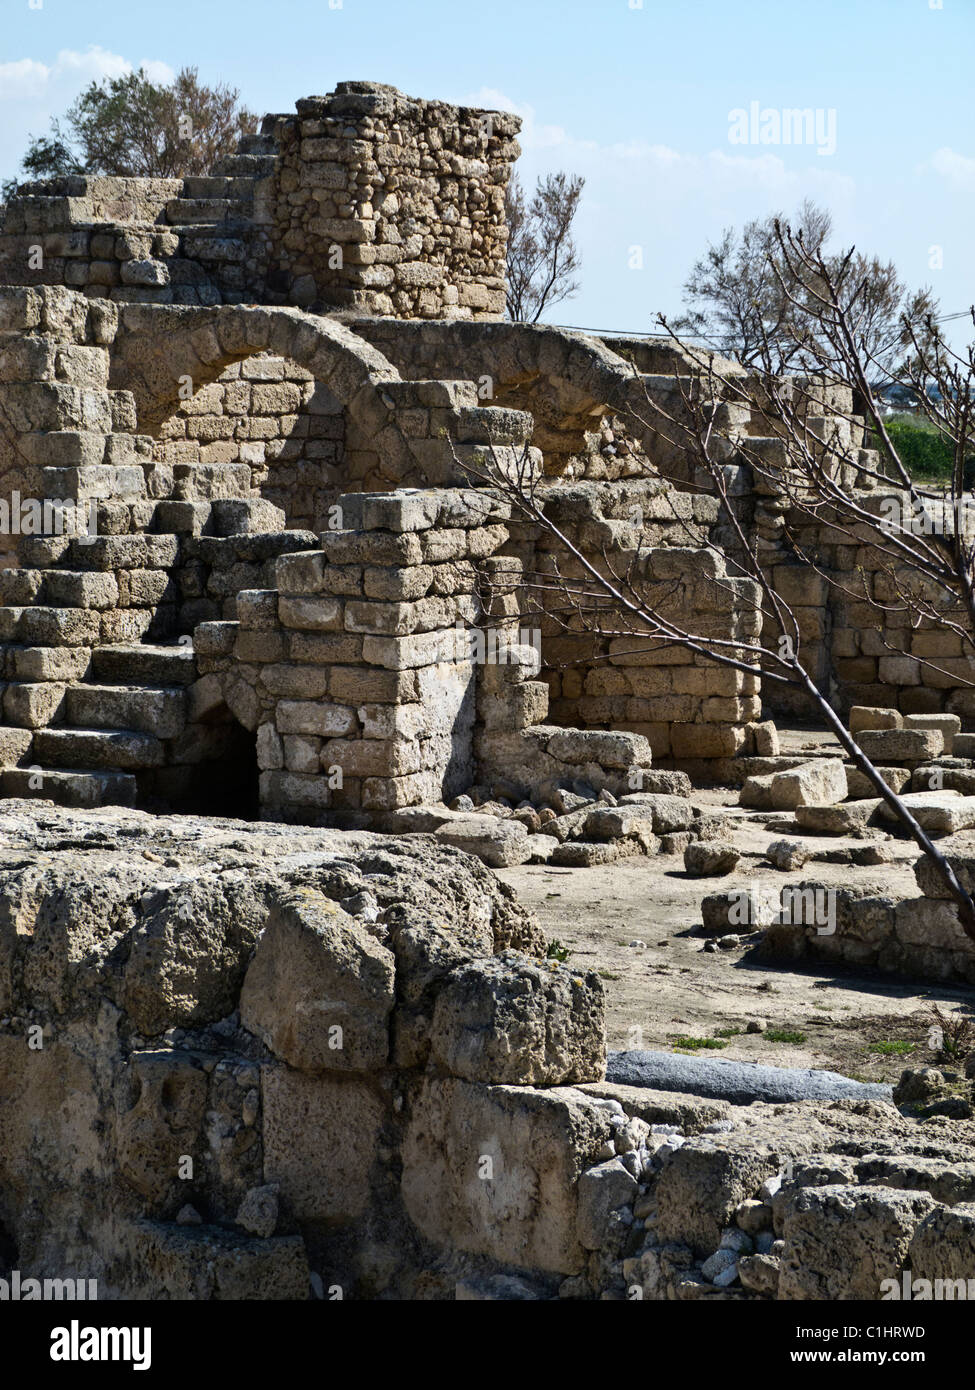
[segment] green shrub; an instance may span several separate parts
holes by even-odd
[[[887,432],[907,471],[915,480],[950,483],[953,464],[953,447],[950,441],[941,434],[929,420],[909,415],[894,415],[886,423]],[[975,483],[975,456],[966,460],[965,471],[965,488],[971,488]],[[878,441],[874,438],[873,443],[875,447]]]

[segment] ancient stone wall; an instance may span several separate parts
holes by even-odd
[[[436,842],[114,811],[91,816],[5,801],[0,813],[0,1263],[42,1277],[96,1279],[99,1299],[707,1300],[879,1300],[889,1278],[972,1278],[972,1124],[920,1125],[910,1107],[859,1098],[747,1106],[607,1082],[602,980],[544,957],[535,923],[477,860]]]
[[[173,465],[245,464],[250,468],[249,491],[282,509],[287,527],[323,530],[329,523],[329,510],[339,492],[345,491],[345,418],[342,403],[304,367],[276,356],[261,355],[227,366],[215,381],[203,387],[189,400],[181,402],[176,413],[162,423],[153,453],[156,461]]]
[[[513,138],[521,124],[516,116],[406,98],[393,88],[374,83],[345,82],[327,97],[309,97],[297,103],[297,116],[266,116],[262,130],[276,152],[270,223],[261,231],[269,269],[267,286],[294,304],[322,303],[371,315],[391,314],[406,318],[499,318],[503,315],[506,232],[504,196],[512,162],[520,151]]]
[[[892,707],[907,713],[954,712],[967,719],[975,715],[975,662],[964,652],[961,634],[928,619],[914,620],[904,596],[917,590],[931,601],[935,594],[919,589],[919,577],[894,564],[873,545],[857,543],[857,537],[826,522],[813,526],[805,517],[793,515],[789,519],[803,553],[818,558],[824,577],[795,562],[774,569],[776,590],[795,605],[806,652],[824,688],[835,690],[837,705],[844,713],[856,705]],[[904,518],[933,543],[942,532],[937,504],[915,517],[909,496],[900,489],[875,489],[857,494],[857,503],[881,524],[884,518]],[[939,600],[946,617],[964,620],[955,604]],[[766,692],[770,710],[782,707],[780,695]]]
[[[180,179],[128,179],[80,175],[23,185],[9,202],[0,234],[0,284],[57,284],[114,301],[193,305],[260,302],[422,318],[493,319],[503,315],[506,238],[504,197],[521,120],[515,116],[408,98],[382,83],[339,83],[334,93],[297,102],[297,115],[267,115],[260,135],[243,137],[237,154],[223,161],[211,176]]]

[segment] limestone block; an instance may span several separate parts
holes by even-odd
[[[530,837],[525,827],[520,823],[489,816],[459,815],[444,823],[434,832],[435,838],[475,855],[492,867],[506,867],[526,862],[531,853]]]
[[[486,1086],[451,1078],[426,1079],[413,1105],[403,1147],[402,1193],[407,1212],[421,1234],[446,1250],[461,1250],[482,1254],[507,1264],[565,1274],[581,1272],[586,1254],[578,1239],[576,1184],[610,1134],[607,1116],[572,1089]]]
[[[933,1209],[917,1226],[911,1239],[906,1263],[914,1279],[928,1280],[932,1285],[930,1296],[937,1298],[936,1281],[942,1281],[942,1298],[961,1298],[969,1296],[975,1271],[975,1203],[965,1202],[954,1206]],[[964,1293],[959,1287],[958,1280],[964,1281]]]
[[[203,1135],[208,1089],[207,1074],[191,1054],[168,1050],[136,1052],[130,1057],[127,1080],[135,1101],[118,1118],[116,1139],[120,1171],[128,1184],[154,1203],[162,1200],[179,1181],[179,1160],[184,1153],[202,1159]]]
[[[941,837],[968,829],[975,825],[975,796],[963,796],[952,790],[913,792],[902,795],[902,799],[920,825],[933,837]],[[879,813],[884,821],[895,821],[895,811],[882,802]]]
[[[759,884],[746,888],[709,894],[702,900],[701,907],[704,932],[708,935],[719,935],[754,931],[772,924],[779,916],[779,891],[775,886]]]
[[[903,899],[895,908],[894,929],[897,939],[907,944],[933,948],[949,951],[975,951],[975,943],[966,935],[960,922],[957,908],[953,902],[928,898]]]
[[[764,1179],[776,1174],[778,1166],[776,1155],[752,1146],[720,1147],[706,1135],[689,1140],[669,1158],[659,1177],[656,1190],[659,1214],[658,1235],[662,1242],[674,1241],[690,1246],[697,1256],[709,1256],[718,1248],[723,1230],[732,1224],[736,1210],[743,1200],[754,1196]]]
[[[847,775],[848,796],[853,800],[869,799],[875,796],[876,790],[872,782],[852,764],[844,764]],[[911,780],[911,774],[908,769],[893,767],[876,767],[876,770],[886,785],[896,792],[900,793]]]
[[[394,957],[363,926],[322,895],[305,889],[272,911],[246,974],[240,1000],[242,1025],[262,1038],[275,1055],[301,1071],[367,1071],[385,1065],[389,1048],[388,1023],[394,1000]]]
[[[577,1231],[580,1244],[589,1250],[598,1250],[606,1241],[610,1233],[611,1214],[620,1208],[632,1203],[638,1192],[638,1184],[617,1157],[585,1170],[580,1177],[578,1187]]]
[[[774,774],[771,783],[771,801],[774,809],[791,810],[803,805],[830,805],[844,800],[847,794],[846,774],[842,763],[837,759],[824,759],[809,762],[793,769]]]
[[[866,730],[857,734],[857,742],[865,755],[874,763],[893,763],[923,761],[942,755],[944,747],[944,738],[940,729],[914,729],[892,728],[881,730]]]
[[[619,798],[620,806],[641,808],[641,814],[651,818],[654,832],[659,835],[688,829],[693,818],[693,811],[690,803],[683,794],[671,794],[646,790],[627,794]],[[660,773],[655,776],[666,777],[668,773]],[[668,774],[672,776],[681,776],[684,774]]]
[[[279,734],[308,734],[331,738],[339,738],[355,732],[357,725],[355,711],[345,706],[314,700],[303,701],[293,700],[282,700],[277,704],[275,721]]]
[[[3,695],[3,711],[5,720],[10,724],[20,728],[31,729],[43,728],[54,721],[63,704],[66,690],[66,685],[52,681],[45,681],[37,683],[14,683],[7,685]]]
[[[900,729],[904,722],[902,715],[896,710],[862,706],[854,706],[850,709],[848,725],[850,732],[855,734],[867,730]]]
[[[916,1229],[938,1206],[927,1193],[831,1184],[822,1187],[802,1187],[785,1200],[779,1296],[789,1300],[878,1300],[883,1279],[898,1278]]]
[[[634,839],[649,852],[653,852],[657,847],[652,818],[644,813],[640,807],[602,806],[588,812],[583,828],[583,835],[597,841],[612,841],[624,839]]]
[[[299,1221],[334,1224],[354,1220],[365,1212],[370,1202],[372,1173],[386,1108],[373,1079],[350,1075],[308,1075],[285,1066],[268,1065],[262,1068],[262,1102],[265,1181],[278,1185],[281,1196]]]
[[[635,765],[649,768],[651,764],[651,749],[646,739],[639,735],[622,732],[603,732],[595,730],[564,730],[549,740],[546,751],[553,757],[569,764],[597,763],[603,766],[625,769]]]
[[[175,1300],[286,1301],[304,1300],[308,1297],[309,1273],[307,1254],[300,1234],[260,1239],[214,1226],[181,1226],[168,1222],[142,1220],[132,1223],[122,1238],[131,1271],[131,1297],[150,1301],[162,1297]]]
[[[800,805],[796,807],[796,823],[798,827],[816,834],[848,835],[856,832],[877,819],[882,803],[875,797],[832,805]]]
[[[282,626],[289,629],[316,631],[338,631],[342,629],[344,608],[340,600],[330,595],[321,595],[301,597],[281,594],[278,600],[278,615]]]
[[[692,841],[685,850],[683,856],[685,871],[693,877],[718,876],[731,872],[739,861],[740,853],[735,846],[716,840]]]
[[[451,972],[437,995],[430,1035],[432,1061],[441,1069],[464,1080],[520,1085],[557,1085],[602,1079],[605,1069],[605,1031],[602,981],[594,971],[584,976],[557,962],[539,962],[512,951],[467,963]]]
[[[961,732],[961,721],[958,715],[952,714],[907,714],[904,719],[904,727],[908,729],[931,730],[940,730],[943,736],[944,744],[943,753],[948,756],[952,755],[954,738]]]
[[[778,756],[780,752],[780,746],[777,728],[771,720],[752,725],[756,756]]]

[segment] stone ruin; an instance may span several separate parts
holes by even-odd
[[[975,1175],[962,1122],[933,1156],[911,1119],[873,1098],[751,1106],[745,1128],[727,1103],[607,1083],[602,980],[546,958],[540,931],[488,869],[530,862],[582,867],[632,855],[685,852],[691,872],[726,871],[691,781],[740,785],[743,805],[785,812],[816,831],[867,826],[881,810],[842,759],[783,756],[767,716],[802,717],[802,705],[680,648],[568,632],[529,595],[526,576],[553,570],[552,540],[475,481],[482,460],[529,461],[547,510],[578,545],[624,564],[639,552],[655,585],[695,628],[747,639],[762,628],[757,589],[703,543],[723,540],[721,510],[653,427],[637,425],[649,399],[672,406],[694,369],[677,345],[504,322],[505,188],[516,153],[517,117],[410,99],[389,87],[354,81],[265,120],[209,177],[166,180],[74,177],[21,186],[0,225],[0,469],[2,477],[0,828],[0,1264],[46,1274],[76,1268],[112,1298],[396,1297],[411,1298],[873,1298],[887,1276],[973,1273]],[[731,453],[728,480],[833,702],[941,835],[974,825],[971,669],[955,636],[921,626],[909,650],[939,659],[939,672],[891,652],[877,613],[802,566],[785,542],[786,510]],[[851,889],[833,937],[769,911],[766,949],[789,958],[808,952],[945,978],[975,979],[970,944],[922,863],[919,900]],[[774,461],[785,453],[759,412],[715,400],[722,426]],[[864,444],[849,398],[831,387],[810,427]],[[840,578],[871,559],[824,528],[804,540]],[[856,469],[848,481],[878,516],[886,494]],[[705,902],[705,926],[728,922],[720,893]]]

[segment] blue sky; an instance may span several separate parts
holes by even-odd
[[[946,311],[965,309],[975,298],[971,231],[975,209],[975,0],[686,0],[399,0],[39,0],[0,0],[0,176],[14,175],[29,132],[40,133],[88,81],[144,63],[161,78],[184,64],[196,65],[205,80],[230,82],[257,112],[291,110],[296,97],[329,91],[338,80],[367,78],[392,83],[411,94],[515,110],[525,117],[520,172],[530,184],[538,173],[564,168],[588,179],[577,226],[583,265],[581,293],[548,317],[586,327],[647,331],[656,311],[676,312],[689,265],[723,227],[777,210],[790,213],[806,195],[833,210],[838,241],[892,258],[911,285],[931,284]],[[820,155],[815,144],[732,144],[729,114],[756,103],[760,112],[810,107],[835,124],[835,152]]]

